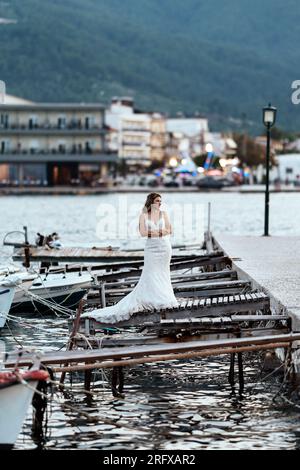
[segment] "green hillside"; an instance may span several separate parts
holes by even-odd
[[[208,113],[216,128],[241,125],[241,118],[244,113],[249,124],[260,125],[262,106],[271,100],[279,109],[279,126],[299,130],[300,126],[300,106],[291,105],[291,82],[300,78],[298,74],[299,51],[297,45],[300,32],[300,3],[295,0],[202,0],[7,0],[0,2],[0,18],[15,19],[16,23],[0,23],[0,78],[6,81],[8,93],[39,101],[109,101],[112,95],[133,95],[139,108],[157,109],[173,113],[179,111]]]

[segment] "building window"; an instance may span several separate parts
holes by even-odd
[[[66,152],[66,142],[64,141],[59,141],[58,144],[58,153],[63,154],[67,153]]]
[[[85,129],[91,129],[95,127],[95,116],[89,116],[85,117]]]
[[[30,143],[30,152],[31,154],[35,154],[38,153],[39,146],[39,142],[36,140],[32,140]]]
[[[90,154],[91,154],[93,150],[92,151],[92,147],[91,142],[86,142],[85,145],[85,153]]]
[[[10,140],[5,140],[1,141],[1,146],[0,148],[1,154],[8,153],[10,152],[10,148],[11,144]]]
[[[38,126],[38,120],[37,116],[34,115],[29,118],[29,129],[37,128]]]
[[[9,124],[9,115],[7,114],[1,114],[0,117],[0,127],[3,128],[8,128]]]
[[[65,129],[66,127],[66,118],[65,116],[62,116],[58,117],[58,128],[61,129]]]

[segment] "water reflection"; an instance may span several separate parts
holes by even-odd
[[[193,360],[160,364],[142,365],[126,371],[125,382],[126,399],[113,399],[108,382],[99,373],[94,377],[93,396],[87,396],[83,391],[80,382],[83,378],[79,373],[72,375],[72,390],[68,393],[63,394],[55,392],[48,406],[48,419],[44,434],[32,436],[31,432],[32,418],[30,412],[16,444],[16,449],[48,448],[75,449],[101,449],[106,450],[129,449],[165,450],[188,449],[299,449],[299,413],[293,409],[272,402],[272,398],[278,389],[280,377],[274,377],[265,384],[258,383],[260,364],[258,356],[245,357],[245,390],[242,396],[228,384],[229,358]],[[44,330],[31,332],[30,328],[11,331],[25,344],[40,348],[44,345],[47,350],[60,348],[64,342],[57,339],[54,323],[46,335]],[[14,342],[12,337],[7,331],[4,337],[7,349],[11,349]],[[61,335],[64,330],[61,325],[57,330]],[[88,415],[91,419],[81,415],[78,411]],[[39,325],[43,326],[43,320],[39,320]],[[70,385],[69,377],[66,386]]]

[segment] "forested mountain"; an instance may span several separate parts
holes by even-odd
[[[299,77],[300,4],[298,0],[80,0],[6,0],[0,2],[0,79],[6,81],[8,93],[39,101],[109,101],[112,95],[134,95],[138,107],[166,111],[172,113],[179,111],[189,113],[198,112],[208,114],[217,127],[239,125],[240,118],[260,124],[262,106],[270,101],[279,108],[279,126],[300,130],[300,107],[291,104],[291,83]]]

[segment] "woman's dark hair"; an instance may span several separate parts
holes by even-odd
[[[154,201],[157,197],[161,197],[162,196],[158,193],[151,193],[149,194],[148,194],[143,210],[145,212],[149,212],[151,210],[151,206],[154,202]]]

